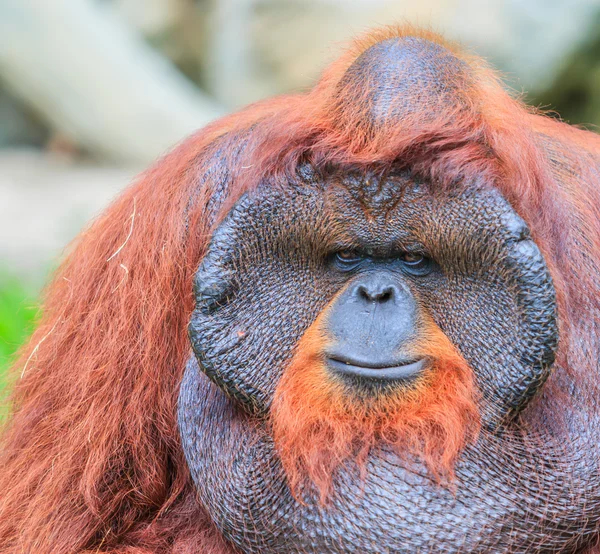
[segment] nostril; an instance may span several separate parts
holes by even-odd
[[[394,293],[394,289],[392,285],[386,286],[372,286],[360,285],[358,289],[359,296],[364,299],[370,302],[386,302],[393,299]]]
[[[367,289],[364,285],[360,285],[357,290],[359,297],[365,300],[371,301],[372,299]]]
[[[380,302],[384,302],[392,299],[393,295],[393,291],[391,287],[389,287],[389,288],[383,291],[382,292],[376,299],[380,301]]]

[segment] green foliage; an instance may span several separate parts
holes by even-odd
[[[38,314],[38,306],[31,288],[25,285],[21,280],[14,276],[0,273],[0,391],[6,385],[6,372],[12,361],[16,352],[33,330]]]
[[[595,25],[591,27],[594,31],[589,38],[564,61],[562,69],[548,88],[532,99],[533,104],[552,109],[556,111],[564,121],[597,131],[600,124],[600,18]]]

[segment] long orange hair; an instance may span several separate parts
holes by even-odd
[[[404,27],[378,30],[359,40],[328,69],[312,92],[265,101],[209,126],[174,149],[143,175],[78,238],[45,293],[43,319],[14,366],[15,385],[10,402],[12,414],[2,435],[0,465],[0,552],[59,553],[63,552],[216,553],[228,551],[196,501],[179,440],[175,415],[178,389],[189,348],[186,326],[193,307],[192,280],[216,221],[240,195],[266,176],[285,184],[301,160],[344,167],[403,165],[442,188],[463,179],[481,178],[499,188],[529,225],[548,262],[558,291],[561,323],[560,366],[581,386],[580,402],[598,394],[595,376],[598,346],[583,322],[597,317],[599,293],[597,261],[600,257],[600,190],[597,173],[600,138],[535,114],[505,93],[494,74],[480,60],[464,55],[435,35]],[[365,124],[359,85],[339,88],[341,78],[358,55],[380,40],[414,35],[445,45],[468,67],[469,75],[459,109],[449,114],[413,109],[401,122],[389,120],[377,126]],[[545,387],[549,404],[558,388],[551,378]]]

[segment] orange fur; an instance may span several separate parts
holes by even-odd
[[[179,442],[175,416],[178,389],[189,350],[186,328],[193,306],[192,281],[215,223],[209,219],[209,206],[217,191],[223,202],[222,214],[244,193],[266,179],[288,186],[301,159],[320,167],[330,163],[341,169],[402,166],[442,187],[474,178],[498,188],[530,226],[552,273],[559,299],[561,335],[558,370],[545,385],[543,424],[552,425],[564,409],[564,387],[559,379],[566,374],[578,388],[576,401],[592,410],[600,394],[597,376],[597,339],[588,322],[595,321],[600,293],[597,276],[600,253],[600,190],[597,173],[600,145],[598,136],[537,115],[504,92],[496,76],[480,60],[459,54],[472,72],[460,113],[415,114],[402,123],[371,128],[360,122],[360,91],[345,90],[341,103],[335,88],[352,61],[375,41],[397,36],[419,36],[444,44],[440,37],[407,27],[392,27],[373,32],[355,45],[326,71],[321,81],[310,93],[270,99],[212,124],[183,143],[144,174],[78,240],[46,292],[43,319],[13,368],[17,383],[11,398],[11,415],[2,434],[0,452],[0,553],[29,552],[44,554],[86,551],[167,554],[227,552],[227,547],[215,532],[206,513],[195,502],[193,488]],[[296,367],[317,367],[310,359]],[[295,429],[296,414],[286,416]],[[548,142],[557,161],[550,161]],[[298,353],[314,352],[309,346]]]
[[[324,364],[323,353],[326,340],[319,318],[307,331],[299,343],[295,355],[277,387],[271,411],[274,440],[292,490],[297,494],[299,485],[307,479],[316,485],[324,502],[331,489],[336,468],[355,460],[362,469],[370,449],[381,443],[389,445],[406,460],[407,454],[419,456],[436,479],[450,481],[454,475],[454,464],[461,450],[476,439],[480,425],[477,397],[472,371],[447,338],[433,322],[428,321],[419,339],[408,349],[411,357],[427,357],[433,363],[419,382],[410,387],[398,387],[370,398],[358,398],[341,382],[330,375]]]

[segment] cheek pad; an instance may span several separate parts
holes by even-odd
[[[398,208],[401,216],[388,224],[415,229],[415,238],[425,246],[443,270],[434,279],[414,279],[413,287],[436,322],[471,364],[484,399],[482,409],[484,421],[494,427],[520,411],[548,378],[558,341],[555,294],[550,275],[525,223],[495,190],[468,189],[458,196],[430,197],[408,202]],[[189,327],[192,345],[201,369],[222,389],[255,414],[267,412],[278,382],[293,353],[296,343],[341,286],[318,260],[330,238],[320,190],[276,191],[270,190],[265,195],[258,192],[241,200],[219,226],[197,274],[195,288],[197,305]]]
[[[196,277],[195,291],[197,304],[189,326],[191,343],[201,369],[218,386],[254,413],[266,413],[281,375],[292,355],[295,345],[334,293],[334,284],[329,285],[322,267],[316,264],[310,236],[325,225],[318,221],[321,209],[316,195],[289,192],[278,194],[270,193],[266,199],[260,195],[242,198],[216,231]],[[308,238],[295,244],[294,237]]]
[[[437,280],[422,283],[421,294],[434,319],[471,365],[483,396],[483,417],[488,426],[495,427],[518,414],[538,391],[550,374],[558,344],[557,310],[554,286],[541,252],[532,239],[526,224],[496,190],[475,190],[449,200],[425,226],[430,237],[423,241],[431,243],[433,252],[437,251],[444,270]]]

